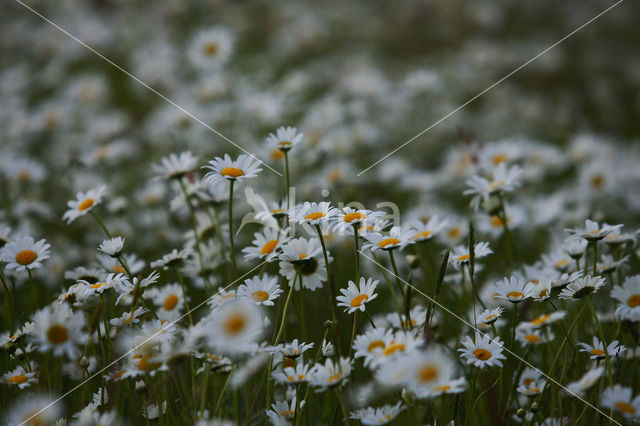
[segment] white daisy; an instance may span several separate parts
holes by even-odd
[[[104,294],[103,293],[107,290],[117,287],[120,281],[128,279],[123,274],[110,273],[104,280],[93,283],[84,280],[80,280],[77,282],[78,286],[76,290],[76,295],[79,300],[84,300],[92,296]]]
[[[594,369],[588,369],[586,373],[577,381],[568,383],[566,387],[571,393],[576,395],[580,397],[584,396],[585,392],[595,384],[605,371],[605,366],[601,366]]]
[[[579,300],[595,292],[606,283],[605,278],[601,277],[584,276],[567,285],[559,294],[559,298],[569,300]]]
[[[351,371],[351,360],[348,358],[340,357],[335,363],[331,358],[327,359],[324,365],[318,363],[313,366],[309,372],[308,377],[308,381],[311,386],[318,388],[315,392],[321,392],[346,382]]]
[[[453,373],[454,367],[453,361],[440,350],[436,349],[427,349],[424,351],[415,351],[404,358],[411,370],[409,376],[408,385],[413,393],[420,393],[429,392],[433,390],[438,386],[450,380]]]
[[[159,164],[151,165],[154,172],[158,177],[166,179],[179,179],[191,172],[196,168],[198,160],[190,151],[186,151],[179,154],[172,153],[168,156],[162,157]]]
[[[502,354],[503,348],[503,344],[498,336],[492,339],[486,334],[481,336],[476,333],[474,342],[468,335],[462,343],[464,348],[458,349],[462,358],[466,361],[468,365],[472,365],[481,368],[495,366],[502,367],[502,360],[507,358]]]
[[[603,344],[597,337],[593,336],[593,345],[582,342],[575,343],[581,347],[580,352],[584,352],[589,354],[592,360],[600,360],[605,358],[607,354],[611,357],[616,357],[628,349],[623,345],[619,345],[619,341],[615,340],[609,343],[606,349],[606,355],[605,353],[605,349]]]
[[[189,59],[194,66],[202,70],[216,68],[227,62],[231,55],[233,49],[234,39],[233,35],[229,30],[219,27],[216,27],[200,31],[191,39],[188,49],[188,55]]]
[[[536,281],[539,282],[528,282],[525,289],[529,297],[533,298],[535,301],[542,302],[550,298],[551,294],[552,283],[550,279],[546,278],[542,278]]]
[[[120,256],[122,252],[124,243],[124,238],[120,237],[116,237],[105,240],[99,245],[98,250],[112,257],[116,258]]]
[[[296,145],[301,141],[304,136],[302,133],[298,133],[297,129],[294,127],[286,127],[282,126],[276,130],[276,134],[270,133],[266,140],[266,142],[283,152],[289,151],[292,147]]]
[[[572,235],[563,242],[561,247],[571,258],[576,259],[580,259],[583,255],[588,245],[588,241],[584,239],[574,235]]]
[[[470,254],[467,246],[459,245],[454,247],[449,258],[449,262],[453,264],[459,270],[463,265],[467,265],[470,260]],[[476,260],[487,256],[493,252],[489,247],[489,242],[479,242],[474,247],[474,257]]]
[[[382,327],[375,327],[377,328],[370,329],[364,334],[357,335],[354,341],[353,347],[355,351],[354,358],[364,357],[364,366],[379,364],[384,359],[383,354],[384,350],[393,342],[394,335],[392,330],[386,329]]]
[[[596,222],[587,219],[585,222],[585,228],[583,229],[578,228],[566,230],[576,236],[580,237],[592,242],[598,241],[613,233],[617,233],[622,228],[623,224],[613,225],[603,224],[602,227]]]
[[[392,227],[387,235],[376,232],[368,232],[363,234],[362,237],[369,242],[363,245],[363,249],[370,249],[371,251],[375,251],[379,249],[386,250],[391,250],[396,248],[403,249],[408,245],[415,243],[414,236],[416,235],[416,231],[412,229],[404,229],[397,226]]]
[[[289,214],[289,221],[302,224],[317,225],[324,223],[332,219],[337,213],[337,209],[331,206],[330,202],[322,202],[318,203],[314,202],[304,202],[303,204],[295,206]]]
[[[610,295],[620,303],[617,307],[615,313],[616,317],[622,320],[628,320],[634,322],[640,321],[640,275],[635,275],[626,278],[622,286],[615,286]]]
[[[212,184],[223,181],[236,181],[241,182],[247,179],[255,178],[262,169],[260,167],[260,162],[256,161],[253,157],[243,154],[238,157],[235,161],[231,159],[229,155],[225,153],[224,158],[217,157],[213,160],[208,162],[210,163],[202,168],[212,170],[205,175],[204,180]]]
[[[251,246],[243,248],[242,251],[247,259],[272,259],[276,257],[278,249],[287,242],[289,238],[286,231],[267,227],[266,227],[260,232],[254,233],[254,239]]]
[[[525,324],[530,327],[533,328],[540,328],[562,319],[566,316],[566,311],[557,311],[549,314],[542,314],[538,316]]]
[[[522,385],[518,386],[517,391],[522,394],[528,397],[534,397],[540,395],[543,391],[547,382],[543,380],[534,381],[526,385]]]
[[[36,394],[31,394],[22,398],[7,409],[3,423],[10,426],[25,425],[53,425],[59,420],[62,415],[62,404],[56,401],[52,397]]]
[[[549,332],[544,333],[538,329],[533,328],[528,326],[528,323],[524,323],[524,325],[519,325],[516,329],[516,334],[515,336],[517,341],[526,347],[548,342],[554,339],[555,337],[553,333]]]
[[[359,310],[365,312],[365,304],[371,301],[377,297],[377,295],[374,291],[379,281],[371,278],[367,279],[360,277],[359,286],[356,286],[354,282],[350,280],[346,289],[340,289],[341,294],[343,295],[335,297],[338,302],[337,306],[341,306],[346,308],[345,311],[351,314]]]
[[[363,408],[350,413],[350,418],[358,420],[365,426],[384,425],[388,424],[394,420],[405,408],[400,400],[394,405],[385,405],[377,408],[369,407]]]
[[[485,310],[477,316],[476,321],[477,323],[486,324],[490,325],[495,323],[501,316],[505,308],[499,307],[494,309],[487,309]]]
[[[32,362],[30,365],[30,369],[28,372],[23,366],[19,366],[12,370],[2,375],[0,379],[1,382],[10,386],[14,386],[23,389],[29,387],[38,383],[37,377],[37,373],[34,371],[35,363]]]
[[[180,317],[181,312],[185,304],[185,297],[179,284],[175,283],[159,288],[153,288],[147,292],[146,292],[157,307],[156,314],[160,320],[173,321]]]
[[[492,195],[507,192],[511,192],[515,189],[520,186],[520,180],[522,173],[522,169],[518,166],[514,165],[508,168],[505,163],[500,163],[493,171],[491,180],[476,174],[465,182],[469,188],[462,193],[465,195],[473,195],[471,202],[471,206],[477,211],[481,202],[487,200]]]
[[[409,230],[410,229],[416,230],[412,238],[416,242],[423,242],[428,241],[437,236],[444,228],[448,223],[448,219],[440,220],[438,216],[436,215],[430,217],[428,221],[416,220],[412,221],[407,225]]]
[[[109,321],[110,324],[115,326],[120,327],[131,324],[135,324],[140,322],[140,316],[150,311],[143,307],[139,307],[132,313],[127,311],[123,313],[120,317],[114,318]]]
[[[179,251],[176,249],[174,249],[169,253],[165,255],[161,258],[155,261],[150,264],[151,268],[157,268],[161,267],[166,270],[170,268],[181,268],[190,256],[191,256],[195,253],[193,249],[188,247]]]
[[[615,410],[621,413],[624,417],[631,418],[640,416],[640,394],[633,399],[633,389],[616,384],[614,387],[607,387],[602,394],[600,403],[602,407]]]
[[[417,392],[416,396],[421,399],[432,397],[436,397],[445,394],[456,394],[464,392],[467,388],[467,381],[464,376],[455,379],[443,380],[440,384],[436,386],[428,392]]]
[[[236,293],[238,297],[245,297],[250,299],[259,305],[273,306],[274,302],[283,291],[278,284],[278,278],[267,275],[264,275],[260,277],[257,276],[246,280],[237,289]]]
[[[19,272],[29,269],[37,269],[42,267],[42,261],[50,257],[49,245],[44,238],[36,242],[31,236],[26,236],[15,240],[5,245],[0,251],[0,258],[3,262],[7,262],[6,268],[9,270],[15,270]]]
[[[294,339],[293,341],[269,347],[267,348],[274,353],[279,353],[283,355],[288,358],[294,359],[298,357],[308,350],[314,347],[314,343],[309,343],[301,342],[300,343],[298,339]]]
[[[360,210],[349,207],[345,207],[341,210],[339,210],[333,219],[333,227],[336,232],[343,234],[352,235],[354,226],[359,225],[357,226],[373,225],[376,220],[386,215],[386,213],[378,211],[374,211],[363,209]]]
[[[81,331],[85,323],[85,318],[82,312],[73,313],[67,304],[53,306],[48,306],[34,314],[33,319],[33,326],[29,332],[33,341],[40,352],[46,352],[51,350],[56,357],[65,354],[72,359],[76,359],[81,353],[77,345],[84,343],[85,334]]]
[[[282,384],[295,384],[300,383],[306,381],[307,375],[311,366],[306,365],[302,362],[298,362],[294,367],[288,366],[281,370],[277,369],[272,372],[272,376],[274,380]]]
[[[508,278],[506,277],[501,281],[496,282],[493,287],[494,297],[504,299],[514,303],[518,303],[530,297],[529,292],[525,289],[526,283],[522,277],[515,275]]]
[[[222,352],[229,353],[236,352],[243,349],[247,343],[256,341],[262,333],[264,328],[262,314],[260,309],[256,304],[244,301],[245,300],[236,299],[223,304],[214,311],[208,326],[209,336],[209,342],[211,346]]]
[[[294,419],[296,409],[297,401],[295,397],[294,397],[289,404],[286,400],[282,401],[277,401],[271,404],[271,409],[266,411],[266,414],[270,422],[275,426],[287,426],[290,424],[289,421]]]
[[[67,205],[70,208],[64,213],[63,218],[65,220],[70,224],[78,218],[90,212],[95,207],[101,203],[103,197],[106,192],[106,186],[102,186],[85,192],[78,192],[76,195],[76,199],[68,202]]]
[[[320,242],[317,238],[312,238],[308,240],[304,238],[299,238],[288,241],[282,248],[282,252],[280,255],[279,272],[283,276],[294,286],[296,290],[300,289],[299,279],[302,278],[302,286],[312,291],[322,287],[322,283],[327,280],[327,272]],[[292,282],[297,274],[298,270],[301,277],[297,278],[295,283]],[[330,263],[332,259],[329,254]]]

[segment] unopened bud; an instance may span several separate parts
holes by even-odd
[[[526,412],[523,408],[519,408],[516,412],[516,415],[520,418],[524,418],[526,416]]]
[[[411,269],[416,269],[420,267],[420,262],[418,257],[414,255],[408,255],[406,256],[407,262],[408,264]]]
[[[498,214],[502,210],[502,205],[498,197],[492,196],[486,198],[482,203],[482,207],[488,214],[493,216]]]
[[[538,402],[533,402],[530,407],[530,410],[534,412],[538,410],[539,409],[539,405]]]
[[[86,356],[82,356],[78,362],[78,364],[81,368],[86,369],[91,364]]]
[[[17,359],[22,360],[25,358],[25,354],[24,350],[20,348],[16,348],[14,355]]]
[[[330,320],[326,320],[324,323],[324,327],[327,328],[332,328],[333,326],[333,322]]]

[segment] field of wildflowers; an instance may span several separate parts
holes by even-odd
[[[569,425],[638,424],[640,420],[640,151],[638,143],[640,53],[637,48],[639,5],[631,2],[383,1],[270,2],[102,0],[8,1],[0,20],[0,425],[489,425]]]

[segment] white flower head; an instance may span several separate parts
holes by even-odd
[[[102,202],[102,199],[106,192],[106,186],[102,186],[85,192],[77,192],[75,200],[71,200],[67,204],[69,208],[63,215],[63,219],[70,224],[78,218],[85,215]]]
[[[37,269],[42,267],[42,261],[50,257],[50,245],[43,239],[36,242],[32,237],[27,236],[15,240],[5,245],[0,251],[0,258],[3,262],[7,262],[6,269],[19,272],[29,269]]]
[[[366,303],[370,302],[378,296],[374,292],[379,281],[371,278],[360,277],[360,281],[357,287],[353,281],[349,281],[347,289],[340,289],[341,295],[336,297],[338,302],[338,306],[345,307],[345,312],[351,314],[359,310],[364,312]]]
[[[283,152],[287,152],[296,145],[303,139],[304,135],[301,133],[299,133],[295,127],[283,127],[285,126],[277,128],[276,133],[270,133],[266,140],[269,144]]]

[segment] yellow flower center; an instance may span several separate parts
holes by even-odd
[[[593,175],[591,179],[592,186],[597,189],[601,189],[604,184],[605,180],[603,176],[601,175]]]
[[[220,172],[222,176],[229,177],[235,179],[245,174],[243,170],[236,168],[232,167],[229,167],[225,168]]]
[[[497,318],[497,315],[491,314],[492,315],[488,315],[485,319],[487,321],[489,321],[495,318]]]
[[[218,51],[218,45],[213,42],[209,42],[204,45],[202,50],[203,54],[207,56],[211,56],[215,55]]]
[[[428,238],[431,234],[431,232],[429,231],[423,231],[418,233],[413,236],[414,239]]]
[[[540,325],[544,323],[550,319],[551,315],[549,314],[543,314],[532,320],[531,321],[530,323],[535,326]]]
[[[21,374],[17,375],[16,375],[9,378],[8,381],[11,384],[21,384],[27,381],[28,380],[26,376]]]
[[[556,262],[556,267],[561,268],[563,268],[567,266],[569,262],[565,259],[562,259]]]
[[[305,259],[308,255],[304,253],[303,254],[299,254],[298,256],[300,260]]]
[[[351,303],[350,303],[352,307],[358,307],[364,302],[368,299],[368,296],[364,294],[361,294],[352,299]]]
[[[115,265],[112,269],[114,272],[119,273],[126,273],[126,269],[123,266],[119,265]]]
[[[499,216],[495,215],[493,217],[492,215],[491,222],[492,226],[497,227],[501,227],[503,226],[503,222],[502,220]]]
[[[373,350],[377,348],[381,348],[384,349],[385,347],[385,346],[384,342],[380,340],[376,340],[376,341],[371,342],[367,348],[368,352],[372,352]]]
[[[245,328],[246,324],[246,319],[244,316],[237,314],[230,316],[224,323],[224,327],[227,333],[232,334],[237,334],[241,332]]]
[[[492,163],[496,166],[500,164],[501,163],[505,162],[508,160],[508,156],[506,154],[502,153],[498,153],[498,154],[493,155],[491,159]]]
[[[30,264],[37,259],[37,255],[34,251],[30,250],[23,250],[16,255],[16,262],[21,265],[26,265]]]
[[[92,285],[89,287],[92,289],[97,289],[107,284],[105,283],[96,283]]]
[[[444,392],[445,392],[451,389],[451,386],[446,384],[444,385],[436,386],[435,391]]]
[[[168,311],[170,311],[174,309],[178,303],[179,300],[176,294],[169,294],[165,299],[163,304],[163,308]]]
[[[422,368],[421,369],[419,373],[419,377],[420,381],[425,382],[430,382],[434,380],[438,377],[438,369],[435,367],[430,365]]]
[[[528,389],[525,392],[525,394],[536,394],[540,392],[540,389],[536,387]]]
[[[535,343],[539,343],[543,340],[537,335],[533,334],[529,334],[524,337],[527,342]]]
[[[280,141],[279,144],[280,147],[286,148],[290,148],[292,146],[292,142],[288,141]]]
[[[355,220],[361,220],[367,218],[362,213],[356,212],[352,212],[354,213],[349,213],[344,216],[344,221],[348,223],[350,223]]]
[[[284,157],[284,153],[278,149],[273,149],[270,153],[271,158],[274,160],[279,160],[283,158]]]
[[[335,374],[328,378],[328,382],[331,383],[340,378],[340,374]]]
[[[453,228],[448,231],[449,238],[456,239],[460,236],[461,232],[459,228]]]
[[[400,243],[399,239],[393,238],[382,239],[378,244],[378,246],[383,248],[388,246],[391,245],[395,245]]]
[[[47,331],[47,339],[51,342],[55,344],[61,344],[67,341],[68,337],[68,331],[66,327],[62,325],[52,325]]]
[[[294,412],[290,410],[285,410],[287,411],[284,411],[279,415],[289,417],[294,416],[295,413]]]
[[[488,351],[487,350],[482,348],[477,348],[473,353],[476,358],[483,361],[490,359],[493,355]]]
[[[467,261],[470,259],[470,254],[466,254],[459,256],[457,259],[458,262],[462,262]]]
[[[140,358],[140,359],[138,363],[138,367],[140,370],[147,371],[151,371],[156,369],[160,367],[161,363],[156,361],[154,362],[149,355],[145,355]]]
[[[605,351],[600,349],[594,348],[590,350],[591,354],[596,356],[600,356],[604,355]]]
[[[384,349],[383,354],[383,356],[388,356],[394,353],[399,350],[404,352],[405,346],[403,343],[392,343]]]
[[[269,295],[267,292],[259,290],[260,291],[255,291],[252,295],[253,299],[258,302],[262,302],[266,301],[269,297]]]
[[[279,241],[280,240],[271,240],[264,244],[262,248],[261,249],[261,254],[268,254],[272,252],[277,245]]]
[[[512,291],[506,294],[507,298],[520,299],[522,299],[524,296],[525,295],[521,292],[517,291]]]
[[[635,407],[628,403],[621,401],[616,403],[615,404],[616,408],[617,408],[622,412],[626,414],[633,414],[637,413]]]
[[[531,385],[534,381],[534,379],[532,378],[525,378],[523,381],[523,382],[527,387]]]
[[[305,219],[310,220],[317,220],[325,216],[324,213],[320,212],[313,212],[315,213],[311,213],[306,216],[305,215]]]
[[[285,212],[285,209],[280,209],[280,208],[278,209],[274,209],[270,210],[270,214],[271,213],[275,215],[276,214],[281,214]]]
[[[632,308],[634,308],[640,305],[640,294],[635,294],[631,296],[630,296],[627,302],[628,306]]]
[[[81,203],[77,206],[78,211],[83,211],[88,209],[92,207],[94,203],[94,199],[90,198],[87,198]]]

